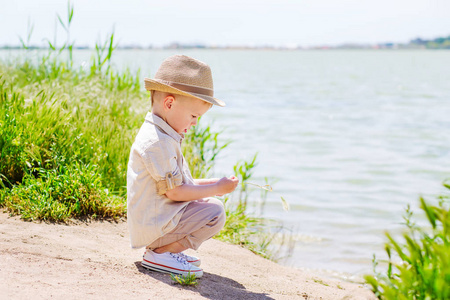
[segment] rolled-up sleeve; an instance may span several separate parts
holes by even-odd
[[[177,162],[178,158],[173,146],[169,148],[165,141],[159,141],[159,142],[152,144],[150,148],[145,151],[143,158],[145,166],[153,178],[156,182],[157,192],[161,195],[174,188],[183,184],[183,175]]]

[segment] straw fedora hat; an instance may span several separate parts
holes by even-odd
[[[213,83],[211,69],[207,64],[187,56],[183,55],[174,55],[163,61],[156,74],[154,79],[146,78],[144,80],[146,89],[150,91],[154,90],[164,92],[177,94],[196,98],[200,100],[205,101],[218,106],[225,106],[224,102],[218,99],[214,98]]]

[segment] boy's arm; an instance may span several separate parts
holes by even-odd
[[[167,191],[165,195],[170,199],[174,201],[190,201],[213,196],[226,194],[234,191],[237,186],[239,179],[234,176],[228,177],[230,178],[224,177],[216,182],[211,184],[194,185],[190,184],[185,184],[178,186],[171,190]]]
[[[213,184],[219,181],[221,179],[219,178],[203,178],[205,179],[201,178],[203,179],[194,179],[194,183],[197,185],[200,185]]]

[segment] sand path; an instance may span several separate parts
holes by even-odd
[[[172,282],[169,275],[149,271],[139,266],[143,250],[132,250],[129,246],[127,227],[125,222],[93,222],[68,225],[26,222],[0,211],[0,299],[376,299],[370,291],[360,285],[328,279],[295,269],[282,266],[262,258],[241,247],[210,239],[196,252],[188,252],[200,256],[205,274],[196,287],[183,287]]]

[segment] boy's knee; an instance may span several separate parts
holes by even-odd
[[[226,214],[225,209],[223,204],[220,200],[216,199],[213,199],[216,201],[210,202],[211,208],[212,209],[214,210],[214,217],[212,220],[215,226],[222,228],[225,224],[226,218]]]
[[[225,224],[226,220],[226,214],[223,204],[221,204],[219,210],[220,211],[218,217],[218,225],[221,227],[219,228],[223,228]]]

